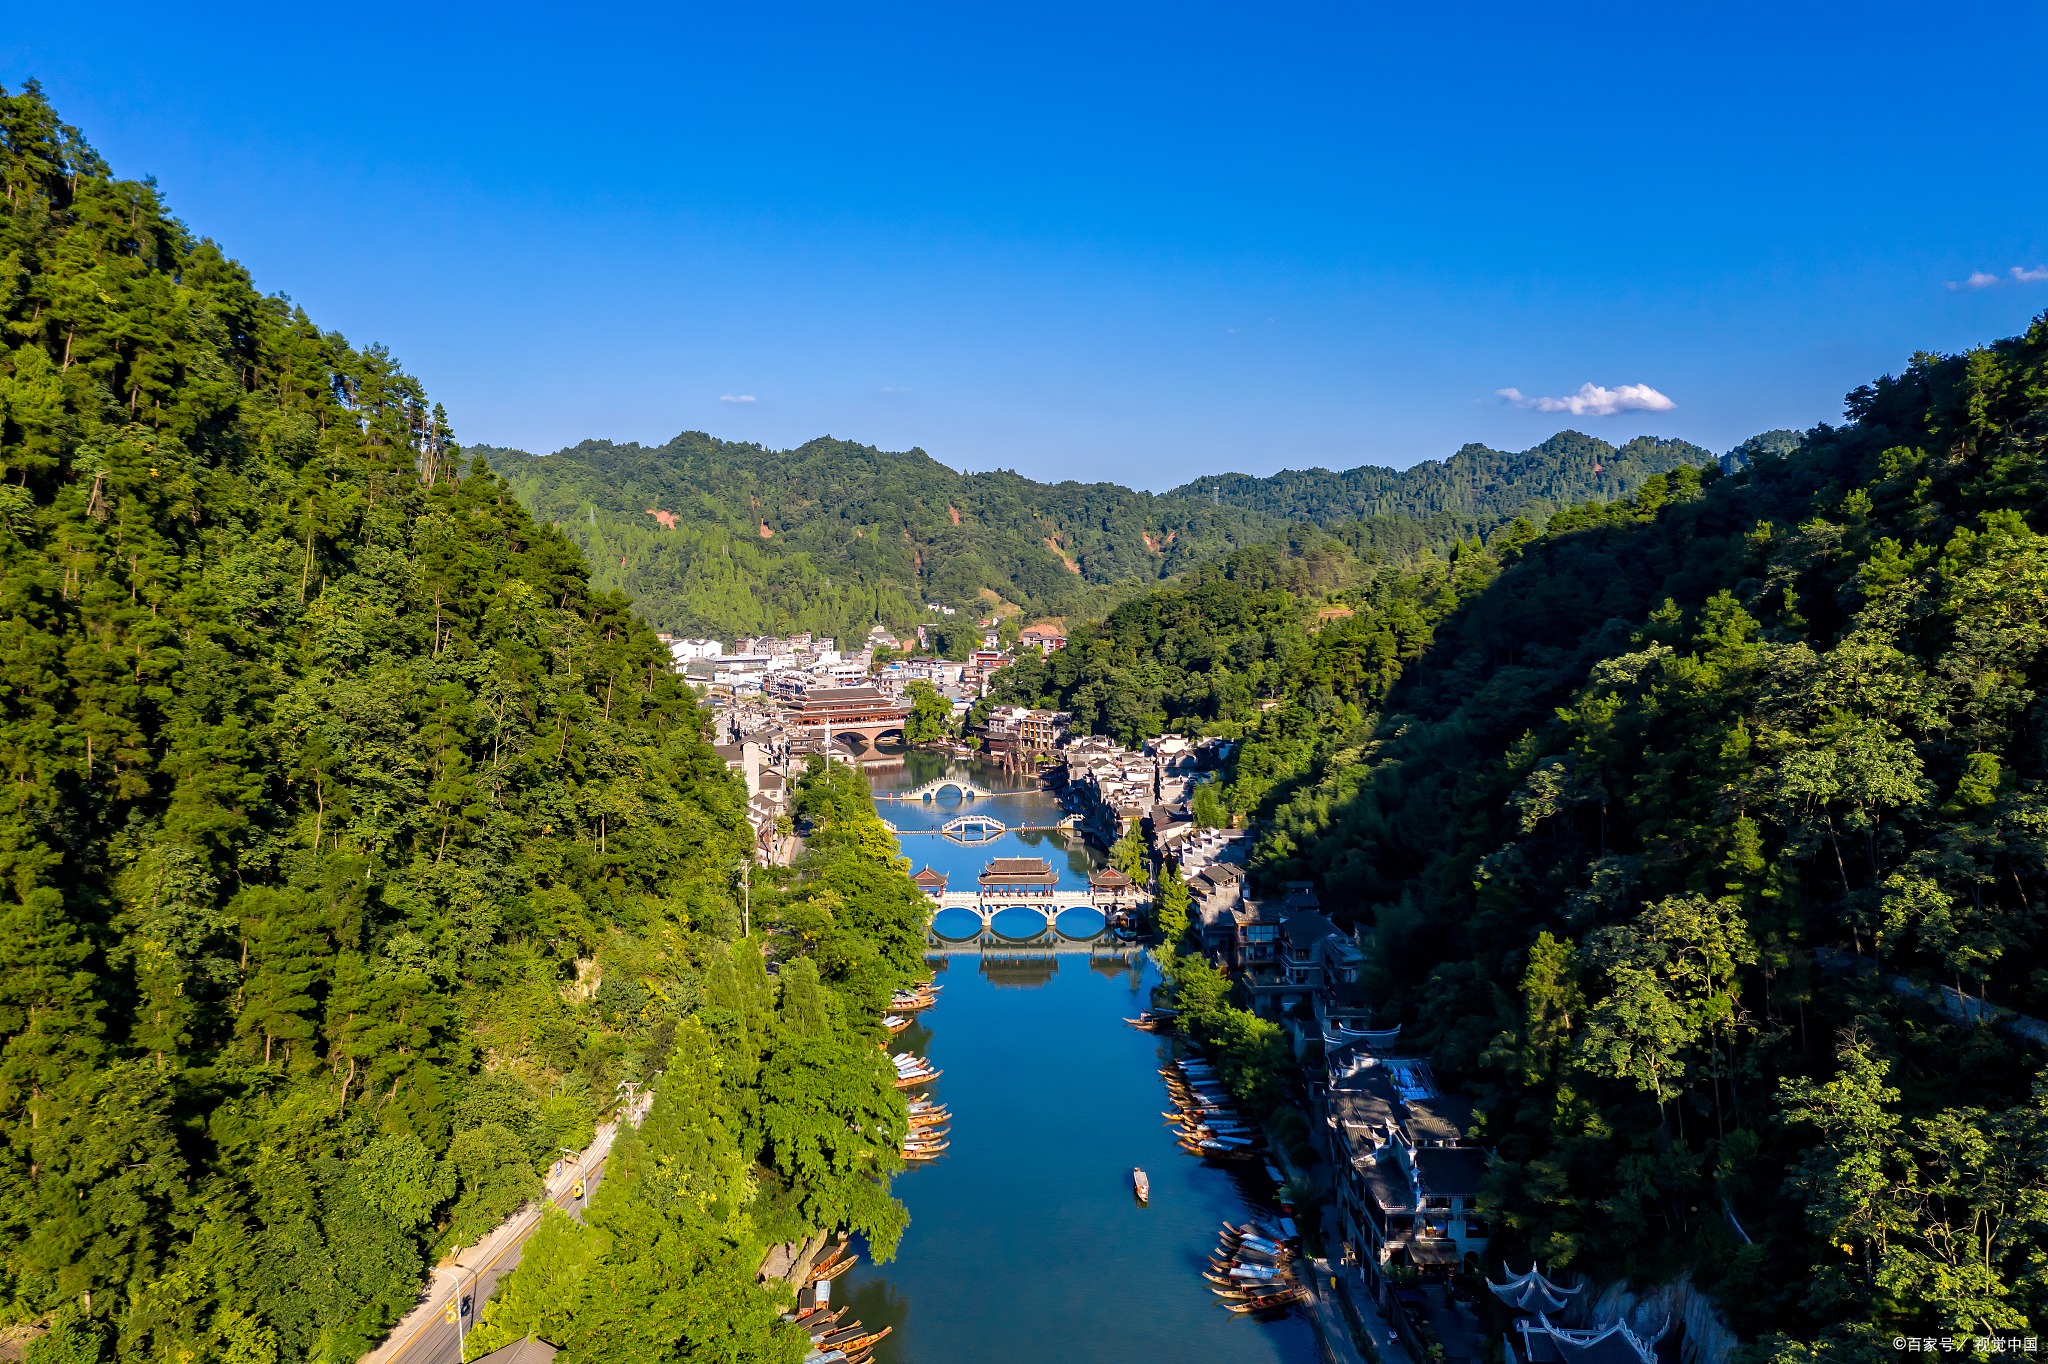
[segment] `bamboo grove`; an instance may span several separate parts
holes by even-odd
[[[635,1358],[692,1358],[706,1319],[730,1320],[760,1359],[802,1350],[772,1330],[774,1295],[752,1283],[763,1240],[850,1222],[886,1241],[902,1220],[885,1187],[889,1154],[819,1135],[809,1095],[777,1092],[761,1057],[802,1047],[885,1122],[895,1093],[871,1063],[872,998],[914,968],[911,891],[885,852],[855,838],[770,893],[807,933],[745,939],[733,872],[747,845],[743,788],[704,743],[705,717],[625,598],[593,590],[575,546],[531,518],[483,463],[465,460],[438,405],[378,347],[350,347],[169,216],[154,184],[120,180],[33,88],[0,96],[0,696],[0,958],[0,1322],[41,1334],[36,1359],[353,1359],[413,1302],[427,1265],[526,1202],[558,1146],[581,1146],[627,1082],[686,1076],[624,1156],[644,1193],[723,1112],[715,1195],[671,1201],[635,1225],[675,1245],[674,1330],[642,1340]],[[793,1004],[769,967],[802,984]]]

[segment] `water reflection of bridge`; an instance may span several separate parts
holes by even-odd
[[[1092,961],[1133,964],[1143,960],[1147,949],[1140,943],[1115,936],[1106,928],[1090,936],[1072,936],[1055,928],[1024,938],[1012,938],[988,929],[967,938],[948,938],[934,931],[927,931],[927,955],[974,955],[986,962],[1025,964],[1052,956],[1085,955]]]

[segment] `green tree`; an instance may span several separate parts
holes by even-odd
[[[953,734],[951,704],[928,683],[913,681],[907,689],[913,708],[904,723],[904,738],[907,743],[920,744],[942,742]]]

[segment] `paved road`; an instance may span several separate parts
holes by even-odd
[[[446,1312],[454,1294],[454,1281],[448,1272],[433,1273],[417,1307],[395,1327],[379,1347],[363,1357],[362,1364],[461,1364],[457,1326],[446,1321]],[[460,1323],[465,1334],[472,1329],[500,1279],[518,1266],[525,1241],[538,1226],[543,1213],[535,1204],[501,1225],[478,1246],[465,1249],[452,1264],[443,1267],[461,1274],[463,1294],[471,1299],[472,1313]],[[579,1202],[572,1191],[579,1170],[575,1163],[545,1181],[550,1202],[580,1219],[581,1210],[600,1185],[617,1126],[609,1124],[599,1130],[591,1147],[584,1152],[585,1199]],[[644,1100],[626,1118],[636,1125],[650,1100]]]

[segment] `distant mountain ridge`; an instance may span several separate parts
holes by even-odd
[[[1639,436],[1621,446],[1569,429],[1528,450],[1512,454],[1472,442],[1444,461],[1426,461],[1402,470],[1368,465],[1341,472],[1318,468],[1284,471],[1264,479],[1239,473],[1207,476],[1172,489],[1166,496],[1206,501],[1292,521],[1310,521],[1323,526],[1378,516],[1400,516],[1423,520],[1442,513],[1461,514],[1489,527],[1522,515],[1539,522],[1560,508],[1589,501],[1609,502],[1632,494],[1646,478],[1685,465],[1715,463],[1715,453],[1686,441]]]
[[[826,436],[783,451],[691,431],[657,447],[592,439],[545,457],[510,448],[475,446],[537,519],[555,524],[583,549],[596,587],[625,592],[657,629],[722,636],[801,629],[838,636],[863,633],[875,621],[899,627],[934,617],[926,602],[952,607],[961,621],[1006,601],[1034,616],[1091,615],[1245,545],[1325,530],[1359,553],[1403,558],[1497,529],[1519,514],[1540,522],[1560,507],[1629,496],[1649,477],[1684,464],[1710,464],[1716,455],[1688,442],[1639,437],[1619,447],[1572,430],[1516,454],[1471,443],[1449,458],[1398,471],[1379,467],[1208,476],[1159,495],[1107,483],[1041,483],[1007,470],[962,474],[918,449],[896,452]],[[1768,433],[1747,445],[1774,448],[1787,433]]]
[[[1039,614],[1100,611],[1120,598],[1248,543],[1267,541],[1284,532],[1285,523],[1266,514],[1098,484],[1042,484],[1008,471],[967,474],[947,468],[918,448],[898,453],[824,436],[787,451],[687,431],[660,447],[592,440],[545,457],[513,449],[477,447],[537,519],[555,522],[585,550],[596,583],[627,592],[658,628],[726,635],[787,628],[842,635],[876,620],[901,626],[930,615],[922,604],[936,601],[966,615],[1004,600]]]

